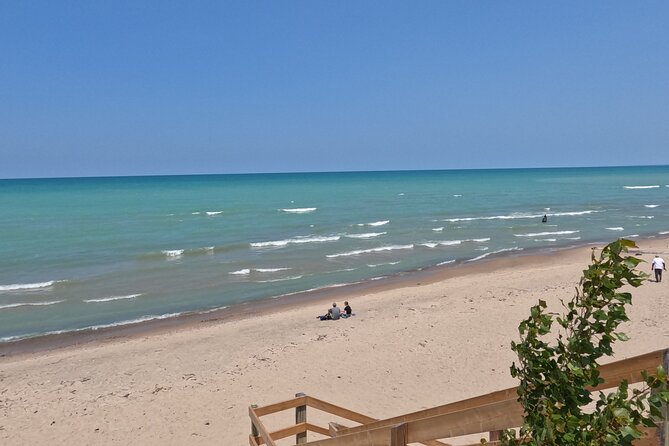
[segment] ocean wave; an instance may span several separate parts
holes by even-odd
[[[389,223],[391,221],[389,220],[384,220],[382,221],[378,221],[367,223],[358,223],[357,226],[367,226],[376,227],[385,225]]]
[[[274,247],[284,247],[290,244],[295,244],[316,243],[323,242],[336,241],[340,240],[341,236],[304,236],[287,239],[283,240],[262,242],[254,242],[250,243],[250,246],[255,248]]]
[[[502,220],[525,219],[534,219],[543,217],[544,214],[516,213],[505,215],[486,216],[476,217],[460,217],[444,219],[441,221],[452,222],[472,221],[485,220]],[[572,211],[548,213],[547,216],[573,216],[588,215],[586,214],[605,212],[601,210],[586,210],[584,211]]]
[[[83,300],[83,302],[88,303],[99,303],[112,301],[121,300],[133,299],[142,295],[141,293],[137,294],[128,295],[120,296],[114,296],[103,298],[91,299]]]
[[[0,305],[0,310],[20,307],[27,306],[48,306],[57,304],[63,302],[62,300],[57,300],[59,301],[47,301],[43,302],[25,303],[14,303],[10,304]]]
[[[185,250],[183,249],[179,249],[175,250],[163,250],[160,252],[169,258],[173,258],[180,257],[184,254]]]
[[[310,213],[315,211],[318,209],[315,207],[311,208],[288,208],[280,209],[278,210],[286,213],[290,213],[301,214]]]
[[[458,197],[462,197],[462,194],[453,194],[453,197],[460,198]]]
[[[652,219],[656,217],[654,216],[627,216],[627,218],[647,219]]]
[[[609,227],[605,228],[605,229],[613,231],[622,231],[625,229],[622,227]]]
[[[222,214],[225,211],[207,211],[205,212],[207,216],[213,216]]]
[[[669,231],[662,231],[657,233],[660,235],[665,235],[669,234]]]
[[[281,278],[265,280],[260,280],[254,282],[256,283],[268,283],[279,282],[295,280],[301,279],[303,276],[301,275],[297,275],[299,276],[293,276]]]
[[[638,238],[639,236],[639,234],[632,234],[625,236],[625,238]]]
[[[17,284],[4,285],[0,285],[0,292],[12,291],[29,290],[44,288],[50,287],[57,283],[63,282],[65,281],[57,281],[53,281],[33,283]]]
[[[228,273],[231,275],[246,275],[250,274],[251,270],[249,269],[241,269],[241,270],[230,272]]]
[[[279,267],[277,268],[255,268],[254,271],[261,273],[269,273],[283,271],[289,270],[292,268]]]
[[[386,246],[375,248],[362,250],[358,250],[341,253],[326,255],[327,258],[333,258],[351,256],[355,256],[365,254],[375,253],[387,251],[400,250],[413,249],[415,245],[412,244],[408,245],[398,245]]]
[[[644,207],[649,208],[655,208],[659,206],[660,205],[654,204],[648,204],[644,205]]]
[[[375,268],[380,266],[395,265],[400,263],[400,261],[396,261],[394,262],[390,262],[378,264],[368,264],[367,266],[371,268]]]
[[[348,234],[345,236],[349,238],[360,239],[366,239],[373,238],[387,234],[387,232],[380,232],[378,233],[373,233],[353,234]]]
[[[641,186],[622,186],[626,189],[649,189],[658,188],[661,186],[659,185],[643,185]]]
[[[443,231],[444,229],[444,227],[439,227],[437,228],[432,228],[432,231],[439,232]]]
[[[474,258],[467,260],[467,262],[472,262],[480,260],[488,256],[504,252],[517,251],[522,251],[523,249],[524,248],[514,247],[512,248],[506,248],[491,252],[483,254]]]
[[[542,242],[555,242],[558,240],[555,238],[548,238],[546,239],[536,239],[533,241]]]
[[[436,265],[437,266],[441,266],[453,263],[456,261],[454,260],[450,260],[442,262],[441,262]]]
[[[569,230],[565,231],[545,232],[532,233],[522,234],[514,234],[514,236],[519,237],[535,237],[553,235],[564,235],[577,233],[581,232],[579,230],[575,230],[567,231]]]

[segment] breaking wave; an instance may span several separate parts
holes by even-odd
[[[122,296],[114,296],[103,298],[91,299],[83,300],[83,302],[88,303],[99,303],[112,301],[121,300],[133,299],[142,295],[140,292],[139,294],[135,294]]]
[[[318,209],[315,207],[311,208],[290,208],[278,209],[282,212],[289,213],[301,214],[310,213],[315,211]]]
[[[24,284],[20,284],[0,285],[0,292],[14,291],[27,290],[37,289],[50,287],[57,283],[65,281],[46,281],[48,282],[28,283]]]
[[[564,235],[578,233],[581,231],[577,230],[573,230],[571,231],[567,231],[545,232],[534,233],[520,234],[514,234],[515,237],[535,237],[553,235]]]
[[[643,185],[641,186],[622,186],[626,189],[649,189],[658,188],[661,186],[659,185]]]
[[[56,301],[37,302],[31,303],[14,303],[10,304],[0,305],[0,310],[20,307],[27,306],[48,306],[57,304],[63,302],[62,300],[58,300]]]
[[[325,242],[336,241],[340,240],[341,236],[304,236],[281,240],[276,241],[258,242],[253,242],[249,245],[254,248],[275,247],[284,247],[290,244],[297,244],[316,243]]]
[[[413,249],[415,245],[412,244],[408,245],[398,245],[386,246],[375,248],[362,250],[358,250],[340,253],[328,255],[325,256],[328,258],[334,258],[352,256],[356,256],[366,254],[397,250],[402,250]]]

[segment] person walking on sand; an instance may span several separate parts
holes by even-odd
[[[655,277],[657,283],[661,282],[662,276],[662,271],[666,269],[665,262],[662,258],[657,255],[656,255],[652,262],[651,267],[652,270],[654,271]]]

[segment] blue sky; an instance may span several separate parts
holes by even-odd
[[[669,2],[665,1],[297,1],[8,1],[0,2],[0,178],[72,176],[317,171],[669,164]]]

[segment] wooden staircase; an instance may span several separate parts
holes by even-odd
[[[386,419],[381,420],[302,394],[297,394],[293,399],[261,407],[253,405],[248,408],[251,422],[250,446],[278,446],[276,442],[294,436],[296,441],[282,444],[316,446],[405,446],[410,445],[445,446],[450,439],[475,434],[488,437],[491,445],[497,444],[501,430],[520,427],[523,421],[523,408],[517,401],[516,387]],[[654,374],[658,366],[662,365],[665,371],[669,370],[669,348],[601,366],[600,373],[605,382],[593,390],[604,390],[616,387],[625,379],[631,385],[642,381],[641,371],[648,371],[649,375]],[[646,436],[636,441],[635,446],[669,446],[669,421],[665,406],[664,421],[659,423],[656,428],[646,429]],[[295,424],[269,433],[260,417],[295,409]],[[307,422],[307,407],[353,422],[356,426],[347,426],[330,421],[327,428]],[[307,433],[313,433],[314,439],[307,439]]]

